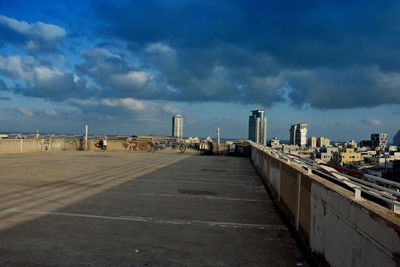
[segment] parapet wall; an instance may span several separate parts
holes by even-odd
[[[38,152],[52,151],[75,150],[80,150],[83,148],[82,141],[78,139],[0,139],[0,153],[15,153]],[[134,151],[147,152],[152,151],[154,146],[153,142],[141,141],[113,140],[108,140],[107,145],[107,151]],[[99,144],[100,139],[89,139],[87,149],[89,151],[101,151]],[[178,148],[162,147],[156,151],[163,152],[178,151]]]
[[[80,145],[80,140],[53,139],[0,139],[0,153],[22,153],[31,152],[50,151],[73,150],[79,149]]]
[[[252,146],[251,151],[251,160],[263,181],[273,200],[296,231],[301,240],[309,250],[318,264],[322,266],[335,266],[340,267],[349,266],[400,266],[400,216],[376,204],[366,200],[356,201],[354,197],[354,192],[347,190],[316,175],[309,173],[296,164],[284,161],[263,148]]]

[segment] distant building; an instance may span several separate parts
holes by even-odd
[[[252,115],[249,116],[249,140],[251,140],[255,142],[255,143],[259,143],[263,145],[267,145],[267,119],[265,115],[265,111],[261,109],[257,109],[259,110],[254,110],[252,111]]]
[[[280,139],[276,137],[272,138],[270,140],[270,146],[274,148],[275,147],[281,146],[280,145]]]
[[[297,145],[303,147],[305,147],[307,143],[307,137],[308,125],[304,123],[300,123],[302,124],[296,124],[291,126],[290,131],[290,141],[291,145]]]
[[[335,147],[328,146],[324,146],[323,148],[322,146],[318,153],[317,151],[316,158],[323,160],[321,161],[330,162],[332,160],[333,154],[333,153],[338,152],[338,149]]]
[[[400,129],[396,134],[393,139],[393,143],[394,145],[399,147],[400,145]]]
[[[182,116],[179,114],[178,114],[172,118],[172,136],[175,137],[179,138],[183,138],[183,124],[184,120]]]
[[[282,144],[282,146],[281,150],[286,153],[293,153],[294,151],[298,151],[299,149],[300,148],[296,145],[292,145]]]
[[[371,140],[362,140],[360,143],[360,147],[371,147]]]
[[[357,148],[357,142],[353,140],[348,140],[350,141],[347,141],[344,143],[344,147],[349,148]]]
[[[341,166],[350,164],[351,165],[360,164],[363,160],[361,153],[355,152],[356,151],[352,148],[345,148],[344,150],[334,153],[332,159],[334,163]]]
[[[318,139],[317,137],[317,147],[326,147],[330,146],[330,139],[328,138],[323,137],[319,137]]]
[[[317,138],[315,137],[309,137],[308,140],[308,144],[307,144],[309,148],[316,148],[317,146]]]
[[[388,134],[384,133],[377,133],[375,134],[371,134],[371,148],[374,149],[384,149],[387,147],[388,143]]]

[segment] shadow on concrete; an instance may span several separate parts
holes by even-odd
[[[1,264],[12,266],[61,266],[82,265],[105,266],[169,266],[173,265],[192,266],[293,266],[299,263],[306,265],[304,258],[273,206],[248,159],[196,155],[179,160],[166,156],[147,159],[135,164],[122,164],[65,180],[57,181],[25,190],[17,190],[1,196],[5,209],[0,215],[1,220],[0,245]]]

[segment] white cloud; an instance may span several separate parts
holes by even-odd
[[[77,83],[80,79],[80,77],[75,74],[74,73],[73,78],[74,82]]]
[[[133,88],[143,87],[149,80],[151,76],[147,73],[142,71],[130,71],[129,73],[125,74],[121,74],[113,75],[111,79],[116,85],[126,88],[132,87]]]
[[[72,73],[63,72],[49,65],[43,65],[37,60],[32,57],[9,56],[5,57],[0,56],[0,74],[5,74],[6,77],[11,80],[18,83],[17,85],[8,87],[9,89],[27,96],[41,97],[49,99],[60,100],[68,98],[80,98],[86,96],[95,96],[98,92],[97,88],[88,84],[85,78]]]
[[[379,120],[375,119],[363,119],[362,122],[368,124],[370,126],[375,127],[383,125],[381,124],[383,123]]]
[[[56,69],[52,69],[46,66],[40,65],[33,57],[29,57],[13,56],[4,57],[0,56],[0,71],[8,75],[12,78],[21,80],[29,82],[33,82],[35,80],[49,80],[63,75],[64,74]]]
[[[0,56],[0,72],[3,72],[12,77],[10,78],[15,78],[25,80],[31,80],[32,78],[32,73],[31,71],[33,67],[32,65],[36,62],[35,61],[32,57],[21,58],[20,56],[8,56],[6,57]]]
[[[51,69],[47,67],[43,66],[37,66],[39,67],[35,67],[34,70],[35,78],[41,80],[50,80],[58,77],[64,75],[60,71]],[[74,76],[74,80],[75,82],[75,78]]]
[[[54,110],[48,110],[48,108],[45,112],[45,114],[49,115],[50,116],[56,116],[57,114],[58,113]]]
[[[145,48],[146,52],[153,53],[157,53],[172,54],[176,51],[167,45],[159,43],[153,43],[155,44],[150,44]]]
[[[29,116],[34,116],[34,113],[31,111],[27,109],[23,108],[18,108],[18,110],[21,114]]]
[[[56,25],[43,23],[44,22],[29,23],[4,16],[5,15],[0,15],[0,29],[4,28],[11,32],[20,38],[13,38],[9,36],[2,37],[7,41],[23,41],[25,46],[29,50],[34,50],[43,47],[47,49],[55,46],[63,40],[66,34],[64,29]]]
[[[182,110],[178,108],[173,107],[169,105],[165,105],[162,107],[163,111],[164,111],[171,114],[177,114],[182,113]]]
[[[147,106],[145,102],[141,101],[131,98],[127,98],[115,99],[107,98],[102,100],[102,104],[112,107],[123,107],[130,110],[137,111],[141,111],[145,110]]]

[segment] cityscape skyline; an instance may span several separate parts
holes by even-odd
[[[13,266],[265,266],[400,266],[400,1],[232,0],[205,1],[188,0],[0,0],[0,119],[1,217],[0,265]]]
[[[161,133],[156,131],[154,132],[148,131],[148,133],[136,132],[122,132],[118,129],[112,129],[108,131],[104,130],[100,130],[96,125],[91,125],[91,130],[93,134],[98,135],[104,134],[105,135],[124,135],[128,136],[133,135],[147,135],[174,136],[174,132],[171,135],[163,131]],[[372,134],[385,134],[387,142],[387,144],[395,144],[395,138],[400,135],[400,128],[397,132],[397,134],[392,137],[386,133],[381,132],[377,131],[373,131],[365,134],[365,137],[359,139],[351,137],[342,139],[334,139],[332,140],[328,137],[332,142],[343,142],[353,140],[360,142],[369,139]],[[294,144],[291,138],[292,134],[292,127],[305,124],[307,129],[306,138],[306,142],[308,145],[309,137],[313,137],[313,134],[309,134],[308,129],[308,123],[301,123],[299,124],[294,124],[290,125],[288,137],[282,136],[272,135],[267,138],[268,134],[266,132],[266,144],[272,139],[277,137],[283,142],[289,144]],[[2,132],[0,128],[0,133],[28,133],[32,134],[37,132],[37,131],[48,134],[54,133],[57,134],[81,134],[81,128],[77,131],[63,131],[55,130],[45,131],[41,131],[37,128],[35,131],[31,130],[23,131],[3,131]],[[238,139],[245,140],[247,139],[252,140],[249,135],[250,131],[249,124],[249,119],[247,122],[247,133],[246,137],[241,138],[228,136],[226,137],[222,137],[222,139]],[[216,138],[218,136],[211,134],[207,134],[208,132],[204,135],[195,135],[197,134],[189,135],[181,135],[184,137],[188,137],[193,136],[202,137],[211,136]],[[264,113],[265,118],[268,122],[267,116],[264,109],[258,109],[251,112],[262,110]],[[174,121],[175,115],[172,118],[172,132],[174,129]],[[175,116],[179,116],[183,119],[182,115],[178,114]],[[317,137],[320,139],[325,137]],[[303,147],[304,145],[304,139],[303,141]],[[171,134],[171,127],[170,132]]]
[[[84,125],[89,124],[94,132],[170,135],[170,116],[180,113],[185,114],[185,136],[215,136],[215,128],[221,128],[224,138],[247,139],[247,112],[256,108],[265,109],[269,118],[269,135],[289,140],[287,129],[293,124],[304,120],[310,126],[309,135],[324,136],[336,141],[368,139],[371,132],[389,133],[389,143],[400,127],[400,95],[398,91],[400,68],[395,56],[398,52],[395,45],[399,38],[395,27],[398,17],[389,10],[398,10],[400,3],[388,1],[383,4],[370,1],[361,6],[354,3],[316,3],[300,6],[281,1],[276,3],[222,1],[218,4],[187,2],[170,5],[168,1],[151,2],[133,1],[119,1],[117,5],[111,1],[82,1],[78,6],[72,1],[41,1],[42,4],[22,1],[0,1],[0,132],[32,132],[39,128],[42,132],[62,132],[81,133]],[[156,19],[149,20],[149,14],[155,15]],[[384,20],[376,14],[385,14]],[[327,25],[323,29],[315,25]],[[374,25],[373,32],[368,25]]]

